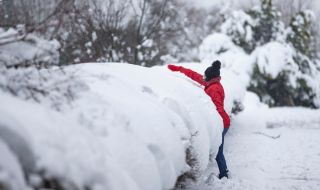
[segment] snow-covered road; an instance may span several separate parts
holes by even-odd
[[[227,135],[225,142],[225,154],[231,175],[231,179],[226,179],[220,180],[214,176],[218,175],[218,171],[215,160],[196,184],[191,184],[188,189],[193,190],[226,189],[245,190],[250,189],[275,190],[298,189],[316,190],[320,189],[320,111],[301,108],[274,108],[270,109],[253,102],[254,96],[249,94],[252,97],[246,98],[246,110],[234,118],[232,126]]]

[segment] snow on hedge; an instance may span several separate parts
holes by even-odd
[[[33,34],[26,34],[23,27],[21,26],[16,29],[10,28],[7,30],[0,28],[0,63],[7,66],[28,65],[32,62],[40,64],[58,64],[59,60],[59,54],[58,49],[60,48],[60,44],[57,40],[53,40],[49,41],[39,37]]]
[[[66,68],[66,73],[76,73],[77,80],[82,80],[87,87],[80,91],[70,107],[65,107],[59,112],[44,105],[24,101],[4,93],[0,93],[1,106],[0,111],[0,131],[10,131],[9,138],[0,137],[4,143],[17,159],[20,166],[33,179],[29,183],[33,187],[40,187],[41,178],[57,180],[66,187],[80,189],[87,187],[94,190],[104,189],[127,190],[159,190],[172,188],[180,175],[190,170],[186,160],[186,149],[192,147],[194,156],[197,161],[196,166],[199,171],[205,170],[208,165],[210,153],[215,155],[221,142],[222,120],[216,111],[213,103],[200,86],[181,74],[171,72],[164,67],[146,68],[127,64],[111,63],[100,64],[96,63],[88,63]],[[240,100],[246,88],[239,87],[235,73],[222,69],[222,81],[226,91],[226,111],[230,113],[234,99]],[[202,72],[209,65],[203,64],[182,64],[186,67]],[[16,177],[16,183],[24,185],[17,168]],[[21,148],[32,162],[19,157]],[[10,141],[10,137],[19,141]],[[7,169],[0,168],[0,173]]]
[[[0,187],[6,189],[12,189],[17,190],[21,189],[28,190],[28,188],[26,184],[21,166],[15,155],[10,149],[7,144],[0,139],[0,150],[1,154],[0,161]]]

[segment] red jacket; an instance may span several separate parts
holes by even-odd
[[[214,104],[215,105],[218,112],[222,118],[223,120],[224,128],[228,128],[230,125],[230,119],[229,115],[225,112],[224,107],[224,98],[225,98],[223,86],[220,84],[221,77],[214,78],[207,82],[205,81],[204,80],[202,75],[192,70],[181,67],[179,71],[184,74],[188,77],[197,82],[205,87],[204,90],[207,95],[209,95]]]

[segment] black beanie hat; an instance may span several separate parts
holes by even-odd
[[[207,82],[216,77],[219,77],[220,75],[221,62],[217,60],[213,62],[212,65],[205,70],[205,81],[207,81]]]

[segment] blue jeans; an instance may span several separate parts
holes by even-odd
[[[219,147],[218,153],[216,157],[216,159],[218,166],[220,174],[223,175],[227,174],[227,167],[225,158],[223,152],[224,141],[224,137],[226,134],[229,128],[224,128],[224,129],[222,133],[222,143]]]

